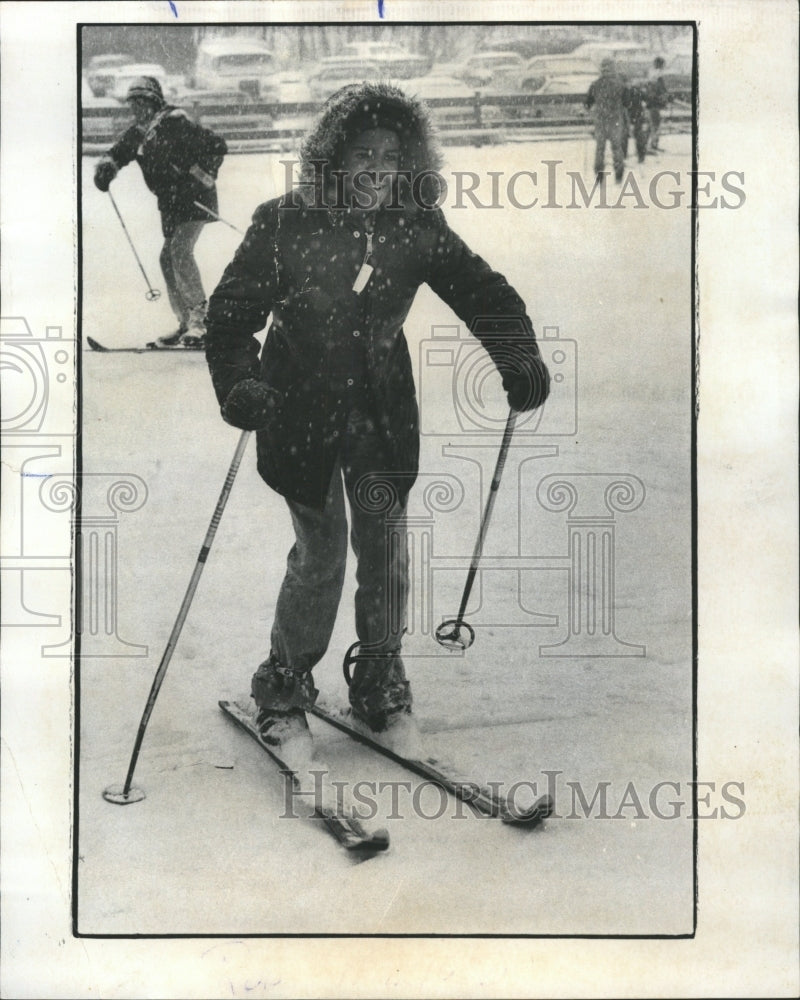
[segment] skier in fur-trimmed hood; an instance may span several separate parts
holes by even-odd
[[[499,369],[511,408],[528,411],[545,403],[550,384],[523,301],[514,289],[450,229],[437,203],[439,155],[426,108],[393,85],[366,83],[345,87],[330,98],[302,146],[299,183],[289,192],[258,207],[249,230],[209,301],[206,356],[223,418],[233,426],[257,431],[258,469],[264,480],[287,500],[296,536],[276,606],[269,657],[257,670],[251,686],[263,738],[274,745],[309,747],[305,711],[317,697],[311,673],[328,648],[342,591],[348,536],[345,495],[349,503],[352,545],[357,559],[356,628],[360,648],[348,694],[355,721],[386,743],[407,752],[416,739],[409,686],[400,654],[409,591],[405,517],[408,494],[417,475],[419,450],[418,407],[403,325],[420,285],[426,282],[472,330],[476,317],[485,318],[476,334]],[[272,314],[272,321],[262,351],[255,337]]]

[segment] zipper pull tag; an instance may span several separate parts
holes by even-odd
[[[356,294],[360,294],[366,286],[373,272],[373,268],[369,263],[363,262],[354,282],[352,289]]]
[[[356,294],[360,294],[364,289],[369,281],[374,269],[369,262],[372,254],[373,242],[373,234],[370,230],[366,232],[366,252],[360,269],[353,284],[352,289]]]

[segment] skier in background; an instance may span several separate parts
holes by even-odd
[[[205,353],[223,418],[237,428],[257,431],[258,469],[268,485],[286,498],[296,537],[274,613],[269,657],[257,668],[251,686],[261,738],[282,750],[285,760],[311,753],[306,713],[317,697],[311,671],[327,651],[343,587],[348,536],[345,496],[350,508],[350,536],[357,563],[355,622],[359,648],[348,695],[355,725],[385,744],[412,757],[418,744],[411,692],[401,655],[408,594],[408,560],[405,519],[408,495],[418,471],[419,421],[412,367],[402,327],[420,285],[425,282],[471,327],[476,316],[491,317],[478,336],[500,372],[510,405],[518,411],[540,407],[549,393],[549,381],[523,301],[505,278],[469,249],[451,229],[437,205],[439,156],[424,106],[393,86],[367,83],[345,87],[330,98],[302,147],[300,181],[291,191],[260,206],[244,239],[210,299]],[[262,352],[256,336],[273,314]]]
[[[589,110],[594,109],[594,121],[596,145],[594,169],[598,179],[603,180],[605,176],[605,145],[610,142],[615,178],[619,184],[622,180],[624,169],[624,146],[625,112],[623,103],[624,85],[616,71],[614,60],[607,58],[602,60],[600,68],[601,76],[591,84],[585,100],[585,107]]]
[[[625,125],[623,137],[623,155],[627,160],[629,139],[632,132],[635,142],[638,162],[643,163],[646,157],[648,134],[648,111],[644,94],[642,88],[634,84],[629,84],[625,74],[619,74],[624,85],[623,98],[623,104],[625,112]]]
[[[669,102],[669,96],[666,84],[663,78],[663,71],[665,63],[663,57],[655,57],[652,70],[646,87],[646,101],[649,114],[650,134],[650,150],[657,153],[660,149],[659,143],[661,124],[661,113]]]
[[[158,80],[152,77],[141,77],[131,84],[126,99],[136,119],[97,164],[93,181],[99,190],[106,192],[120,169],[135,160],[139,163],[146,185],[157,196],[164,239],[160,260],[170,303],[178,321],[178,329],[172,334],[158,338],[147,346],[201,348],[204,344],[206,297],[194,254],[194,247],[205,224],[214,220],[218,207],[215,179],[227,150],[225,139],[192,121],[184,110],[167,104]]]

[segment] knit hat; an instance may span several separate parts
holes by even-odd
[[[126,98],[127,101],[137,98],[148,100],[160,107],[165,103],[161,86],[156,77],[144,76],[134,80],[129,87]]]

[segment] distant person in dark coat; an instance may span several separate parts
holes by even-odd
[[[164,239],[160,260],[170,303],[179,325],[174,333],[156,339],[150,347],[181,346],[198,348],[203,346],[206,298],[194,253],[195,244],[205,224],[216,220],[218,205],[215,179],[228,148],[222,137],[192,121],[184,110],[167,104],[158,80],[152,77],[141,77],[131,84],[126,99],[132,110],[135,120],[96,165],[94,183],[104,193],[120,169],[135,160],[139,164],[147,187],[157,196]]]
[[[611,146],[614,171],[616,182],[621,182],[624,171],[624,147],[625,113],[623,101],[624,85],[616,70],[613,60],[606,58],[601,63],[601,76],[591,84],[585,102],[585,108],[594,112],[596,148],[594,169],[597,177],[603,179],[605,175],[605,147],[608,142]]]
[[[626,75],[620,74],[624,84],[623,101],[626,121],[624,134],[623,155],[627,159],[629,138],[632,133],[635,141],[638,163],[644,162],[646,157],[648,133],[649,116],[644,93],[641,87],[628,83]]]
[[[426,283],[470,326],[478,315],[492,319],[478,336],[500,372],[510,406],[519,411],[540,407],[549,393],[549,379],[523,300],[505,278],[464,245],[436,205],[439,159],[426,109],[395,86],[364,83],[343,88],[329,99],[301,151],[301,179],[295,189],[258,207],[248,232],[209,301],[206,357],[223,418],[238,428],[257,430],[258,469],[266,482],[286,499],[296,536],[273,618],[270,653],[251,679],[257,724],[264,740],[275,746],[309,747],[306,713],[318,695],[310,672],[325,654],[333,631],[344,580],[350,511],[350,536],[357,561],[355,624],[360,647],[348,693],[355,721],[386,744],[407,751],[417,742],[410,687],[401,656],[409,584],[405,517],[408,495],[418,471],[419,419],[411,361],[402,327],[421,284]],[[262,352],[254,335],[263,329],[273,315]],[[523,331],[515,336],[506,331],[515,323]]]
[[[646,87],[646,101],[649,114],[650,134],[650,149],[655,152],[660,150],[659,142],[662,116],[662,112],[667,106],[669,102],[669,95],[666,84],[663,78],[664,59],[660,57],[655,57],[652,70]]]

